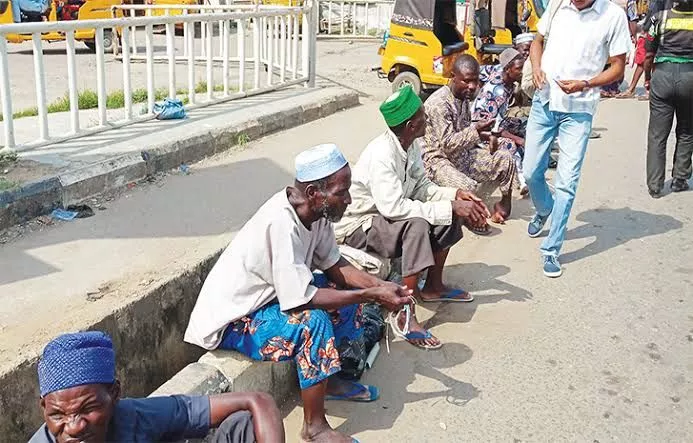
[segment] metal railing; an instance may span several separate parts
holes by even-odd
[[[394,0],[319,0],[319,38],[330,38],[369,39],[380,38],[388,29],[394,6]]]
[[[156,82],[166,75],[167,97],[174,98],[179,95],[185,95],[187,109],[238,99],[300,84],[313,87],[315,83],[315,45],[317,9],[310,4],[303,7],[255,6],[234,12],[198,13],[179,15],[119,18],[115,19],[11,24],[0,26],[0,98],[2,102],[4,150],[33,148],[107,130],[154,118],[153,109],[157,96]],[[7,34],[31,34],[38,127],[36,139],[18,144],[15,137]],[[67,77],[70,123],[68,133],[56,135],[57,129],[49,124],[42,33],[56,31],[65,33]],[[79,108],[78,69],[75,48],[75,32],[79,29],[95,29],[96,93],[98,100],[96,126],[84,127]],[[106,77],[113,72],[107,70],[104,48],[104,30],[117,30],[121,42],[122,84],[116,91],[122,91],[124,99],[124,118],[109,121],[107,113]],[[146,64],[146,107],[142,115],[136,115],[133,99],[133,65],[140,57]],[[203,56],[196,55],[195,27],[206,30]],[[176,65],[187,65],[187,88],[178,88]],[[165,42],[163,55],[155,44],[155,28],[164,27]],[[202,60],[206,70],[204,81],[207,90],[200,91],[196,69]],[[168,66],[166,74],[155,76],[155,63],[162,61]],[[143,55],[138,49],[135,29],[143,29]],[[182,38],[176,35],[176,25],[182,25],[186,31]],[[214,70],[221,68],[221,82],[215,82]],[[219,56],[214,56],[212,50],[215,45],[220,47]],[[177,54],[182,49],[175,43],[183,43],[184,55]],[[173,8],[180,10],[182,5]]]

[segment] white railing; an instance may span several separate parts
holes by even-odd
[[[233,12],[225,12],[199,13],[180,15],[139,17],[63,22],[10,24],[0,26],[0,98],[2,102],[4,149],[23,149],[45,145],[107,130],[154,118],[152,110],[157,98],[157,82],[161,87],[161,77],[166,77],[167,97],[174,98],[183,94],[189,109],[251,96],[299,84],[313,87],[315,83],[315,36],[317,9],[308,4],[304,7],[254,6]],[[31,34],[32,38],[38,131],[38,139],[16,143],[10,82],[10,63],[6,38],[7,34]],[[49,124],[42,33],[53,31],[64,32],[66,37],[66,60],[70,123],[68,133],[61,134]],[[76,29],[95,29],[96,92],[98,99],[96,126],[84,127],[78,103],[78,80],[79,70],[75,53],[75,33]],[[116,90],[124,94],[124,107],[119,118],[108,120],[106,81],[108,75],[110,87],[113,63],[106,64],[104,49],[104,33],[105,29],[118,31],[121,43],[122,81]],[[139,73],[140,77],[146,77],[146,107],[141,114],[135,111],[133,100],[133,79],[142,83],[145,79],[133,77],[133,67],[138,58],[146,61],[146,73]],[[203,57],[196,54],[194,27],[205,29],[206,33],[199,46],[205,50]],[[155,28],[165,27],[165,43],[163,52],[155,42],[159,36],[154,34]],[[206,68],[203,92],[197,80],[200,61]],[[176,25],[181,23],[185,30],[183,38],[176,35]],[[157,61],[163,61],[169,69],[156,75],[155,70],[161,67]],[[187,76],[176,72],[179,65],[187,65]],[[135,30],[142,30],[143,42],[138,41]],[[213,56],[213,47],[220,47],[219,56]],[[181,88],[176,78],[187,77]],[[221,70],[221,82],[216,79],[215,72]],[[182,5],[175,5],[172,9],[180,10]]]
[[[319,24],[319,38],[330,38],[369,39],[380,38],[388,30],[395,0],[319,0],[320,15]]]

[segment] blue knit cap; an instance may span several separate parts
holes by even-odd
[[[61,335],[48,343],[44,349],[42,357],[38,364],[38,373],[40,392],[41,397],[56,391],[87,384],[110,384],[115,382],[115,355],[111,339],[107,334],[99,331],[86,331]]]

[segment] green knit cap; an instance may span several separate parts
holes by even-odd
[[[393,94],[382,103],[379,109],[389,127],[395,127],[407,121],[415,115],[422,105],[422,101],[414,91],[411,85],[407,85]]]

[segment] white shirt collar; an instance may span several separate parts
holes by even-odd
[[[408,157],[406,152],[403,148],[397,136],[389,129],[388,128],[387,133],[387,134],[390,139],[391,143],[393,143],[395,146],[402,159],[406,161]]]
[[[561,7],[570,9],[575,12],[581,13],[585,13],[585,14],[593,12],[598,14],[602,13],[608,4],[609,0],[595,0],[593,4],[588,8],[581,10],[577,10],[572,1],[568,0],[568,2]]]

